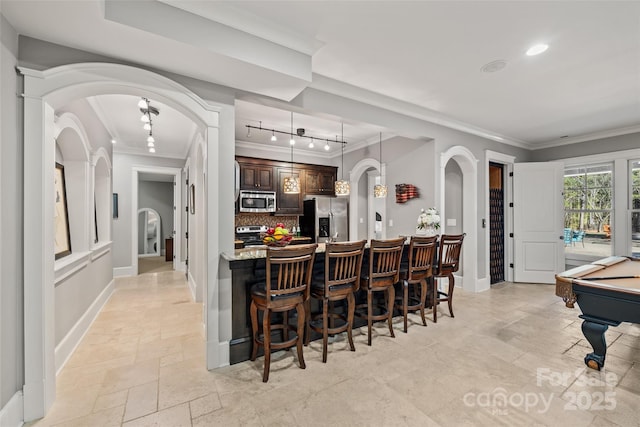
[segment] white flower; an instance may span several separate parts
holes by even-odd
[[[439,229],[440,225],[440,217],[438,213],[436,208],[430,208],[426,210],[422,209],[421,208],[421,212],[417,220],[417,229],[423,229],[428,226],[432,226],[436,229]]]

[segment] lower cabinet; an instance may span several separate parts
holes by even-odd
[[[303,198],[304,178],[301,170],[297,168],[293,168],[293,176],[300,179],[300,192],[296,194],[287,194],[283,192],[284,183],[284,179],[291,176],[292,172],[292,167],[277,167],[277,184],[278,186],[276,190],[276,214],[287,215],[299,215],[303,214]]]

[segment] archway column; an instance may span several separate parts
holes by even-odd
[[[23,388],[24,416],[25,421],[36,419],[44,416],[55,400],[55,357],[54,306],[48,302],[54,301],[54,208],[53,204],[55,151],[53,121],[54,123],[54,110],[40,97],[32,97],[27,95],[24,99],[24,226],[24,335],[25,384]],[[26,76],[24,85],[26,95],[31,87],[40,83],[31,76]]]

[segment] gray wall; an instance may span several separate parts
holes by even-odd
[[[113,268],[130,267],[132,262],[132,244],[133,234],[132,220],[135,220],[131,216],[132,210],[132,171],[134,166],[154,166],[180,168],[184,166],[184,160],[158,157],[144,156],[137,156],[125,154],[113,153],[113,192],[118,193],[119,207],[119,217],[112,220],[113,250]],[[137,221],[137,214],[135,219]]]
[[[173,194],[174,186],[172,182],[163,182],[139,181],[138,194],[138,209],[149,208],[156,210],[160,216],[161,222],[160,238],[161,242],[161,249],[165,250],[165,239],[172,236],[174,216],[173,201]]]
[[[1,40],[0,53],[0,100],[1,104],[0,117],[0,196],[2,200],[0,206],[0,291],[0,408],[4,407],[14,394],[21,389],[24,382],[23,321],[23,247],[21,231],[23,227],[22,191],[23,185],[22,98],[16,95],[21,92],[20,85],[14,68],[18,52],[18,36],[10,24],[0,14],[0,36]]]
[[[629,134],[583,142],[578,144],[571,144],[545,149],[533,151],[531,159],[538,162],[554,160],[597,154],[607,153],[617,151],[636,149],[640,148],[640,133]]]
[[[441,232],[444,234],[460,234],[464,231],[462,213],[464,208],[462,188],[463,180],[463,174],[457,162],[450,160],[445,167],[445,208],[446,218],[441,215]],[[452,219],[456,221],[456,226],[447,226],[447,219]]]

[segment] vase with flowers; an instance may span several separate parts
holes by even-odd
[[[437,234],[437,231],[440,227],[440,217],[436,208],[430,208],[426,210],[421,208],[421,212],[418,217],[417,222],[416,233],[417,235],[434,236]]]

